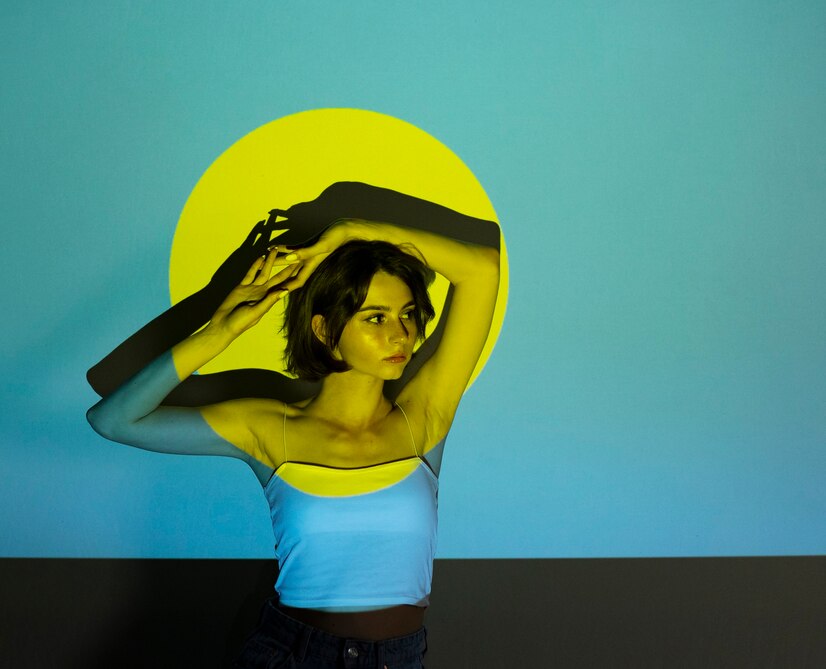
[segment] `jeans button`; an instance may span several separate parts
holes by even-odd
[[[357,648],[352,646],[347,649],[347,653],[348,657],[352,658],[356,658],[359,656],[359,652]]]

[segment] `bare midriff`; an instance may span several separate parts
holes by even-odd
[[[333,612],[282,606],[281,610],[288,616],[303,623],[337,636],[355,639],[378,641],[407,635],[415,632],[423,627],[425,608],[409,605],[400,605],[371,611],[353,612]]]

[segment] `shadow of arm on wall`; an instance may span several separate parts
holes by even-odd
[[[326,229],[338,219],[351,218],[389,222],[397,225],[436,233],[470,243],[500,248],[500,231],[495,222],[464,215],[440,205],[391,190],[356,182],[337,182],[328,187],[313,201],[295,204],[286,210],[273,209],[266,220],[259,221],[240,245],[224,261],[204,288],[174,305],[127,339],[87,372],[87,380],[98,394],[105,397],[159,356],[206,324],[229,293],[242,279],[255,258],[264,255],[272,244],[300,247],[313,244]],[[291,403],[312,397],[319,391],[320,383],[288,377],[272,370],[244,369],[210,374],[189,376],[164,399],[164,404],[178,406],[200,406],[243,397],[273,398]],[[439,325],[418,350],[402,377],[387,386],[387,394],[392,399],[398,395],[406,383],[438,347],[452,294],[449,290]]]

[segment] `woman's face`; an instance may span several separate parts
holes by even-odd
[[[410,287],[399,278],[382,272],[373,275],[364,303],[345,326],[336,352],[354,371],[387,380],[399,378],[410,359],[417,336],[416,322],[414,317],[415,305]]]

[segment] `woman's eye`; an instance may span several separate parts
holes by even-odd
[[[376,324],[379,324],[383,323],[386,319],[384,315],[382,314],[376,314],[376,315],[368,317],[366,320],[369,322]]]
[[[412,311],[408,311],[401,314],[401,318],[409,320],[413,317],[413,313]]]

